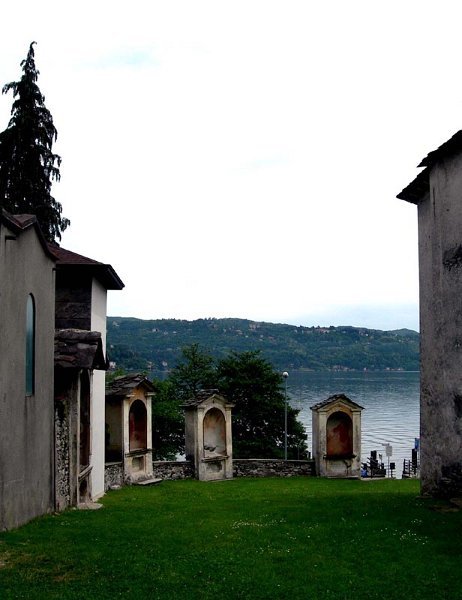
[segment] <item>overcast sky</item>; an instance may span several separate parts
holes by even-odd
[[[29,0],[1,7],[2,27],[0,42],[0,84],[19,79],[30,41],[36,40],[36,63],[41,74],[38,82],[59,133],[54,150],[62,156],[61,181],[52,191],[72,224],[61,239],[64,247],[113,265],[127,287],[121,292],[109,292],[108,315],[147,318],[237,317],[307,325],[351,325],[390,329],[404,327],[418,329],[417,209],[395,197],[417,174],[418,161],[462,127],[461,35],[462,5],[458,2],[332,0],[324,2],[298,1],[100,1],[73,3]],[[0,129],[6,128],[13,96],[0,96]]]

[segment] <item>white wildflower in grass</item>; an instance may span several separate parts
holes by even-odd
[[[285,523],[287,521],[283,518],[275,520],[275,519],[266,522],[250,521],[235,521],[231,526],[232,529],[238,529],[244,527],[252,527],[259,528],[268,527]],[[268,517],[268,515],[263,515],[263,517]]]
[[[428,543],[428,537],[420,535],[415,532],[409,529],[403,531],[395,530],[391,532],[393,536],[398,537],[400,541],[405,541],[418,544],[425,545]]]

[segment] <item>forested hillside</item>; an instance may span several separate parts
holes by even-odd
[[[261,350],[262,356],[269,360],[277,369],[306,369],[319,371],[332,370],[419,370],[419,333],[409,330],[384,331],[350,327],[307,327],[259,322],[240,319],[202,319],[191,321],[171,319],[149,320],[121,317],[108,317],[108,357],[116,366],[128,370],[142,370],[153,374],[171,369],[178,361],[183,347],[196,344],[219,360],[233,351]]]

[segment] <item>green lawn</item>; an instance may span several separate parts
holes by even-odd
[[[418,498],[418,481],[338,481],[313,478],[287,479],[241,479],[227,482],[205,483],[195,481],[165,482],[153,488],[132,487],[109,493],[103,498],[104,508],[97,511],[71,511],[39,519],[15,531],[0,534],[0,598],[43,598],[96,600],[105,598],[230,599],[238,598],[331,599],[462,599],[462,511],[452,511],[447,505]]]

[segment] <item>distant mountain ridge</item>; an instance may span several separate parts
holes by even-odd
[[[200,319],[192,321],[172,319],[145,320],[128,317],[111,317],[107,317],[107,344],[109,360],[119,367],[129,370],[142,370],[154,374],[173,368],[180,359],[182,348],[195,343],[218,359],[234,351],[260,350],[263,356],[271,362],[276,369],[303,369],[316,371],[369,370],[396,370],[415,371],[419,369],[419,333],[406,329],[385,331],[348,326],[332,327],[309,327],[278,324],[231,318],[221,319]]]

